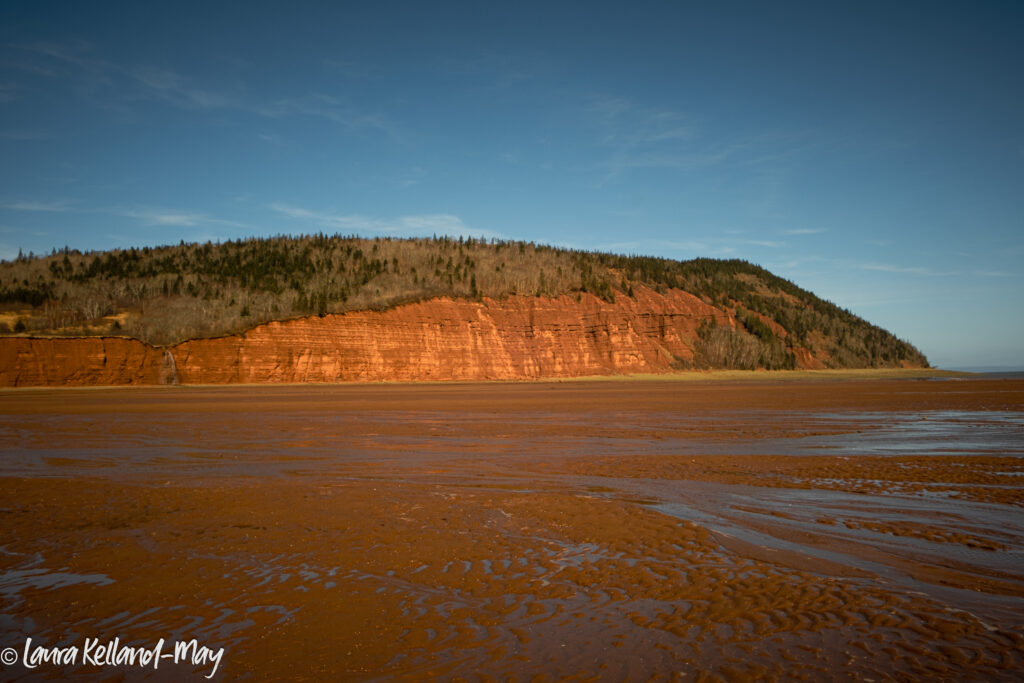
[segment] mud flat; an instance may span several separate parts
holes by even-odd
[[[628,382],[6,390],[0,393],[0,648],[81,644],[84,637],[141,645],[192,638],[211,648],[226,648],[215,679],[286,680],[455,680],[1021,680],[1024,671],[1024,381],[974,379],[857,381]],[[0,669],[3,680],[62,678],[204,680],[211,666],[165,663],[158,669],[44,663],[31,671],[18,662]]]

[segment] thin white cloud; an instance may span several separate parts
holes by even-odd
[[[684,140],[690,138],[694,135],[694,128],[690,126],[675,126],[677,127],[668,128],[661,130],[652,130],[648,131],[641,137],[637,138],[638,142],[646,144],[651,144],[660,143],[672,140]]]
[[[238,107],[239,103],[232,97],[224,93],[195,87],[188,79],[171,70],[154,67],[136,67],[128,70],[128,74],[150,94],[171,104],[186,109],[214,109],[232,107]]]
[[[822,257],[813,255],[806,255],[795,258],[791,258],[785,261],[772,262],[763,264],[771,270],[783,270],[790,271],[799,268],[808,264],[825,262],[829,260]]]
[[[284,139],[279,135],[274,133],[259,133],[256,137],[260,140],[276,146],[284,146]]]
[[[598,115],[607,122],[613,122],[625,113],[633,109],[632,103],[625,99],[611,96],[601,96],[593,100],[586,109]]]
[[[363,130],[376,130],[398,138],[398,127],[386,117],[373,113],[361,111],[338,98],[321,93],[314,93],[300,98],[283,98],[271,103],[251,105],[242,107],[252,112],[270,118],[282,118],[295,116],[325,119],[352,131]]]
[[[607,151],[605,158],[592,166],[604,172],[600,185],[635,170],[652,169],[667,169],[688,172],[703,172],[724,166],[751,174],[762,183],[778,182],[778,166],[807,148],[806,135],[793,132],[777,132],[730,139],[712,139],[703,133],[700,126],[683,112],[666,108],[654,108],[638,104],[624,98],[604,96],[591,99],[583,108],[583,120],[596,134],[595,147]]]
[[[783,231],[783,234],[789,236],[795,236],[808,235],[821,234],[827,232],[825,229],[815,228],[799,228],[797,229],[792,229]]]
[[[74,43],[57,43],[45,41],[40,41],[33,43],[16,46],[28,51],[82,67],[91,67],[97,62],[82,55],[90,51],[90,44],[81,41]]]
[[[168,68],[152,65],[120,65],[94,56],[90,45],[84,44],[37,43],[18,46],[37,61],[45,61],[39,66],[53,71],[53,77],[66,75],[75,81],[75,87],[94,95],[101,93],[107,95],[99,105],[108,107],[121,106],[142,100],[156,100],[178,108],[192,111],[230,109],[258,116],[274,118],[293,117],[314,117],[324,119],[352,131],[378,130],[397,138],[399,128],[385,116],[365,110],[326,94],[314,93],[301,97],[289,97],[266,101],[253,100],[238,89],[220,89],[204,87],[193,78]],[[16,96],[17,85],[0,83],[0,99]]]
[[[79,93],[91,96],[104,91],[115,85],[123,70],[118,66],[95,56],[89,43],[80,41],[72,43],[61,43],[41,42],[25,45],[13,46],[21,49],[29,61],[20,63],[19,67],[47,78],[70,77],[74,87]],[[99,104],[103,106],[110,106],[109,98],[104,98]]]
[[[396,221],[403,231],[408,230],[424,233],[433,233],[447,235],[465,235],[471,232],[467,226],[457,216],[449,214],[427,214],[429,215],[407,216],[401,217]]]
[[[930,268],[914,266],[903,266],[891,264],[877,263],[860,264],[860,269],[875,271],[897,274],[905,274],[925,276],[946,276],[959,275],[959,271],[937,271]]]
[[[17,200],[13,201],[0,202],[0,208],[20,211],[39,212],[63,212],[76,211],[63,202],[43,202],[35,201]]]
[[[650,168],[676,168],[697,165],[703,162],[691,147],[697,130],[684,115],[673,110],[642,107],[624,98],[602,96],[592,99],[582,110],[597,134],[596,145],[608,151],[608,157],[597,165],[606,172],[601,184],[632,170]]]
[[[189,79],[169,69],[146,65],[132,65],[126,66],[108,61],[96,55],[88,43],[65,44],[42,42],[19,46],[38,61],[45,61],[36,68],[51,77],[68,76],[74,80],[76,88],[95,94],[113,95],[104,98],[101,104],[107,106],[142,99],[158,99],[184,109],[207,109],[234,106],[234,100],[226,93],[203,89],[193,85]]]
[[[253,228],[244,223],[215,217],[202,213],[162,209],[118,209],[99,209],[98,211],[140,220],[145,226],[174,226],[185,227],[208,226],[214,225],[247,229]]]
[[[0,209],[33,212],[91,214],[102,214],[136,219],[146,226],[168,226],[191,227],[206,225],[215,225],[248,229],[252,226],[239,222],[215,217],[202,213],[169,209],[109,207],[97,207],[87,208],[70,205],[63,201],[46,201],[14,200],[0,202]]]
[[[153,226],[173,226],[192,227],[204,222],[204,218],[201,214],[173,212],[147,211],[131,210],[120,210],[113,212],[122,216],[139,219],[145,224]]]
[[[10,71],[15,69],[29,73],[34,75],[52,78],[57,75],[57,70],[44,65],[22,59],[5,59],[2,63],[3,67]]]
[[[340,214],[315,211],[282,203],[274,203],[269,207],[274,211],[293,218],[310,222],[319,227],[344,233],[363,233],[386,234],[467,236],[493,238],[500,238],[500,235],[492,231],[478,229],[469,227],[457,216],[450,214],[430,214],[402,216],[392,219],[373,218],[356,214]]]
[[[619,97],[600,97],[591,99],[582,109],[582,123],[594,133],[593,147],[598,159],[579,169],[596,173],[596,186],[601,187],[637,172],[671,173],[692,176],[699,183],[728,183],[742,188],[743,203],[749,212],[756,215],[785,215],[785,199],[792,160],[814,147],[813,136],[807,131],[771,131],[745,136],[715,136],[715,126],[702,126],[683,111],[666,108],[654,108]]]
[[[14,235],[19,238],[28,236],[33,237],[47,237],[51,234],[48,230],[33,229],[4,225],[0,227],[0,234],[7,234]]]
[[[765,240],[758,240],[745,239],[741,240],[738,240],[739,243],[754,246],[773,248],[778,248],[784,246],[784,242]]]

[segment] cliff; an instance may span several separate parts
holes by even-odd
[[[589,294],[551,298],[513,296],[500,301],[439,298],[379,312],[357,312],[268,323],[238,335],[191,340],[163,350],[126,338],[36,338],[10,337],[0,339],[0,386],[65,386],[182,383],[186,384],[519,379],[667,372],[693,359],[699,327],[705,322],[734,327],[732,316],[679,289],[663,294],[638,286],[633,297],[620,297],[612,304]],[[820,361],[806,348],[793,348],[800,366],[820,368]]]
[[[0,339],[0,386],[78,386],[144,384],[160,384],[164,352],[135,340],[123,338],[39,338],[10,337]]]

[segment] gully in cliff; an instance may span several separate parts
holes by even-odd
[[[169,350],[164,350],[163,362],[160,375],[160,384],[169,385],[175,385],[179,384],[177,369],[173,353]]]

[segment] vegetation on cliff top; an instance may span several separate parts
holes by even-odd
[[[688,261],[576,251],[528,243],[446,238],[400,239],[314,235],[83,253],[66,249],[0,263],[0,334],[91,335],[122,334],[156,345],[169,345],[187,339],[235,333],[267,321],[356,310],[382,310],[399,304],[441,296],[500,299],[511,295],[578,296],[588,292],[606,301],[633,296],[633,286],[643,285],[662,292],[669,288],[682,289],[735,316],[737,329],[705,326],[694,348],[698,366],[789,368],[795,366],[794,346],[808,347],[832,367],[928,366],[924,356],[910,344],[758,266],[739,260],[696,259]]]

